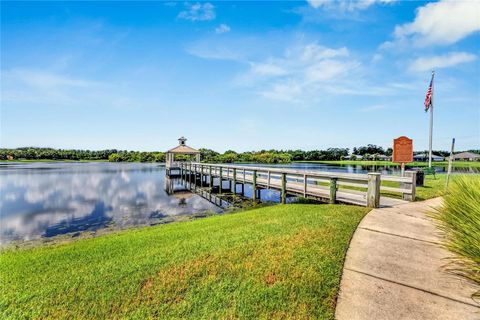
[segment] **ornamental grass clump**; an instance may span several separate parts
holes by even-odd
[[[447,271],[465,278],[479,288],[471,297],[475,300],[480,300],[480,176],[470,176],[468,177],[458,177],[450,186],[448,191],[445,195],[443,205],[432,213],[432,217],[437,221],[437,225],[445,237],[444,247],[454,254],[445,268]]]

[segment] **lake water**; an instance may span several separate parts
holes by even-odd
[[[178,180],[165,179],[165,166],[157,164],[93,162],[89,163],[53,162],[19,163],[0,163],[0,245],[17,240],[29,240],[65,234],[76,236],[83,231],[95,231],[107,228],[119,229],[133,226],[159,224],[209,212],[221,213],[222,209],[198,195],[190,193]],[[359,173],[374,171],[390,174],[398,172],[399,168],[383,167],[343,166],[301,163],[276,166],[299,169]],[[262,190],[260,196],[261,201],[278,202],[280,197],[279,191]],[[252,188],[247,184],[244,191],[246,197],[252,197]],[[224,183],[224,188],[228,188],[228,183]],[[468,168],[460,172],[469,172]],[[443,167],[436,170],[442,171]]]
[[[120,228],[137,225],[146,225],[170,221],[182,216],[209,211],[222,212],[220,208],[199,196],[186,191],[182,192],[183,187],[177,183],[172,183],[178,192],[170,196],[165,190],[165,167],[157,164],[125,163],[0,163],[0,243],[4,244],[16,240],[28,240],[84,231],[93,231],[107,227]]]

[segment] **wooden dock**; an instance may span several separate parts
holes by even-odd
[[[270,189],[279,191],[281,202],[285,204],[287,195],[309,198],[328,203],[344,203],[377,208],[381,206],[391,206],[415,200],[416,178],[416,172],[407,172],[405,177],[386,175],[378,173],[358,174],[299,170],[271,167],[260,167],[219,164],[210,164],[194,162],[183,162],[178,164],[180,177],[195,186],[206,187],[214,187],[214,178],[218,180],[219,193],[227,191],[221,187],[223,181],[229,181],[234,187],[228,192],[237,193],[237,184],[251,184],[253,191],[252,196],[254,201],[259,198],[258,193],[262,189]],[[381,195],[381,191],[400,195],[402,199]],[[397,187],[382,185],[382,181],[395,182],[401,186]]]

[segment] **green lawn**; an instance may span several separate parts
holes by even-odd
[[[0,319],[103,319],[128,318],[133,319],[164,318],[243,318],[247,319],[300,318],[333,319],[337,295],[345,253],[355,228],[368,209],[354,206],[293,204],[268,207],[232,214],[221,215],[193,221],[123,231],[96,238],[79,240],[71,243],[8,251],[0,253]]]
[[[399,164],[394,162],[386,161],[373,161],[351,160],[343,160],[339,161],[296,161],[294,162],[315,163],[319,163],[335,165],[353,165],[376,166],[399,166]],[[462,168],[480,168],[480,161],[472,161],[474,162],[466,161],[453,161],[453,167]],[[424,167],[428,166],[428,162],[413,162],[406,164],[406,167]],[[448,161],[441,161],[437,162],[433,162],[433,166],[446,167],[448,166]]]
[[[108,162],[108,160],[106,159],[90,159],[92,160],[84,159],[75,160],[65,159],[16,159],[12,160],[0,160],[0,162],[6,162],[13,163],[18,162],[22,163],[27,162],[27,163],[34,162]]]

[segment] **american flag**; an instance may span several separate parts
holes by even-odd
[[[427,91],[425,100],[424,104],[425,108],[425,112],[427,112],[432,104],[432,95],[433,89],[434,73],[432,73],[432,76],[430,84]]]

